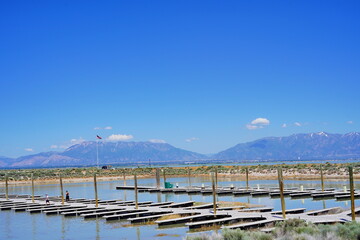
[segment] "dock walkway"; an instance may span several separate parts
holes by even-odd
[[[176,203],[172,202],[165,202],[155,203],[148,201],[139,203],[137,210],[135,207],[135,201],[107,200],[100,200],[101,204],[96,207],[92,199],[80,199],[62,204],[60,197],[52,197],[51,205],[47,205],[42,197],[35,198],[35,202],[32,202],[28,195],[12,195],[15,197],[8,200],[0,196],[0,210],[5,211],[9,210],[14,211],[25,211],[29,213],[57,214],[64,217],[73,216],[81,217],[85,219],[97,218],[101,218],[107,221],[121,221],[125,220],[134,223],[141,223],[150,221],[154,221],[159,227],[177,224],[182,224],[190,229],[217,225],[221,227],[247,229],[252,228],[269,227],[278,221],[282,221],[281,211],[272,211],[273,207],[251,208],[246,209],[242,206],[237,206],[219,209],[215,215],[211,210],[213,205],[209,203],[197,206],[194,206],[194,201],[180,202]],[[287,209],[286,214],[287,219],[294,218],[300,219],[317,224],[341,223],[351,221],[350,211],[342,211],[340,208],[336,207],[307,212],[305,208]],[[173,216],[178,216],[172,219],[160,220],[162,216]],[[360,212],[359,206],[356,210],[357,214]],[[355,220],[359,221],[359,217]],[[270,191],[277,191],[273,189]]]

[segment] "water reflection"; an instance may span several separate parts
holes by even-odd
[[[161,199],[161,193],[159,192],[157,192],[157,202],[160,202],[158,203],[162,202]]]
[[[6,239],[20,240],[26,238],[39,240],[48,239],[44,232],[53,232],[51,238],[68,240],[70,235],[72,239],[136,239],[148,240],[153,239],[158,231],[157,225],[147,225],[136,227],[123,228],[119,221],[111,224],[100,218],[96,220],[86,221],[79,217],[69,218],[65,218],[59,215],[53,216],[49,216],[42,214],[17,213],[10,211],[0,211],[0,225],[1,235]],[[203,202],[212,203],[212,195],[195,194],[195,195],[167,193],[144,193],[139,194],[139,201],[151,201],[155,202],[170,201],[178,202],[187,201]],[[307,211],[340,206],[345,209],[349,209],[350,205],[349,201],[337,201],[333,199],[314,201],[310,198],[302,199],[293,199],[287,196],[285,199],[287,209],[303,207],[307,209]],[[116,186],[125,185],[121,179],[120,181],[102,182],[98,182],[98,194],[100,199],[113,199],[134,200],[134,190],[115,190]],[[272,198],[268,196],[264,196],[255,198],[249,196],[217,195],[217,201],[248,203],[264,205],[275,208],[273,210],[281,210],[280,198]],[[86,182],[84,183],[67,183],[65,189],[71,193],[72,198],[93,198],[94,194],[94,189],[93,182]],[[301,181],[299,180],[284,180],[285,188],[298,187],[302,184],[304,189],[309,188],[313,188],[317,189],[321,187],[320,181],[312,180]],[[36,184],[35,189],[36,195],[40,195],[44,196],[46,193],[52,196],[59,195],[60,191],[59,184],[48,184],[44,185]],[[236,187],[246,187],[246,183],[243,179],[234,177],[228,177],[224,178],[219,178],[218,186],[229,186],[232,184]],[[173,228],[161,230],[161,233],[171,234],[178,233],[181,237],[167,236],[161,237],[161,240],[182,239],[187,235],[188,227],[178,227],[175,232]],[[257,185],[264,188],[274,187],[278,187],[278,180],[249,180],[250,187],[257,187]],[[27,194],[31,193],[31,185],[27,186],[23,185],[20,186],[12,185],[9,188],[9,194]],[[348,190],[349,183],[345,180],[338,181],[325,181],[325,188],[334,188],[344,191],[344,185]],[[211,187],[211,178],[204,176],[191,178],[191,183],[194,187],[202,184]],[[188,176],[181,178],[173,178],[168,176],[167,181],[171,183],[179,183],[179,187],[184,187],[189,185]],[[139,179],[139,186],[156,186],[156,179]],[[355,188],[359,189],[360,181],[355,181]],[[127,185],[133,185],[133,180],[128,178]],[[360,204],[360,200],[355,200],[358,207]],[[2,187],[0,192],[4,192],[6,188]],[[78,231],[81,226],[82,231]]]
[[[138,240],[142,239],[139,237],[141,237],[140,232],[140,228],[138,227],[137,226],[136,231],[137,240]]]
[[[101,239],[100,236],[100,226],[99,219],[97,218],[95,219],[96,229],[96,240],[100,240]]]
[[[38,219],[34,217],[30,220],[32,220],[31,222],[32,226],[31,224],[32,228],[32,239],[35,240],[37,239],[37,231],[38,233],[37,228],[37,223],[36,219]]]

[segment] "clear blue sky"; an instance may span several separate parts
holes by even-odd
[[[239,143],[269,136],[285,136],[293,134],[323,131],[333,133],[345,133],[360,130],[360,1],[350,1],[155,1],[15,1],[3,2],[0,11],[0,79],[1,83],[0,106],[0,155],[13,157],[51,150],[62,151],[64,147],[83,140],[95,140],[96,134],[106,138],[133,141],[164,141],[177,147],[201,153],[215,153]]]

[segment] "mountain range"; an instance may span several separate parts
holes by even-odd
[[[285,137],[268,137],[246,143],[242,143],[213,155],[205,155],[177,148],[166,143],[138,142],[101,142],[87,141],[72,146],[62,152],[46,152],[14,158],[0,157],[0,168],[49,167],[82,166],[89,166],[97,164],[97,155],[100,165],[166,163],[194,162],[215,160],[218,161],[233,161],[256,160],[260,161],[273,160],[318,160],[327,159],[331,160],[338,159],[355,159],[360,158],[360,133],[356,132],[344,134],[333,134],[322,132],[317,133],[301,134],[296,134]]]

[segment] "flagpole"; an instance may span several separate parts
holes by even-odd
[[[99,168],[99,164],[98,153],[98,138],[97,140],[97,168]]]

